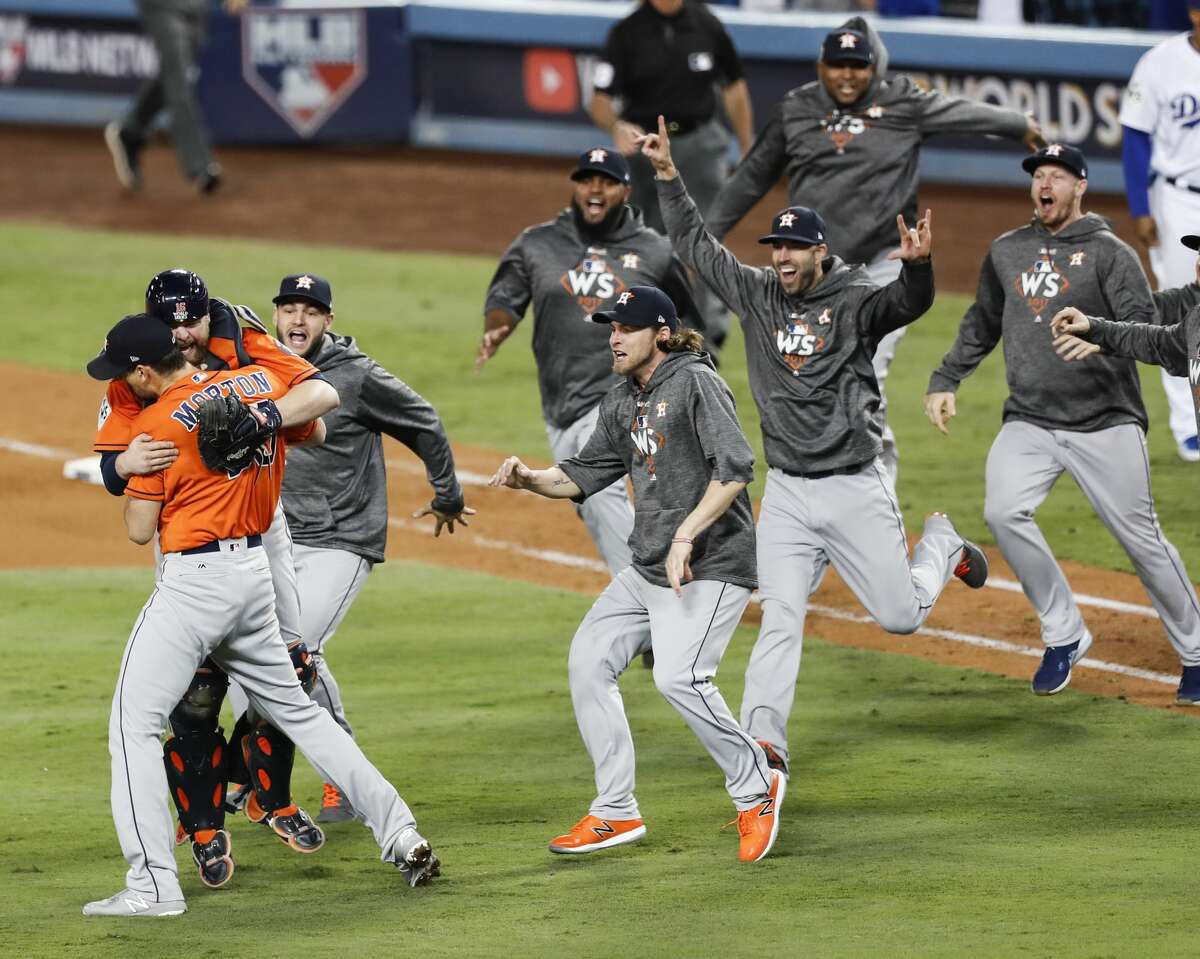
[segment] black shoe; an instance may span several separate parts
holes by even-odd
[[[279,838],[297,852],[306,853],[314,853],[322,847],[325,841],[323,831],[317,826],[303,809],[295,806],[295,812],[287,815],[270,815],[264,821]]]
[[[136,191],[141,188],[142,182],[140,163],[141,142],[120,128],[119,123],[111,122],[104,128],[104,139],[112,158],[116,175],[122,186],[131,191]]]
[[[973,543],[964,540],[960,560],[954,571],[954,575],[961,579],[966,585],[974,589],[981,588],[986,582],[988,575],[988,563],[985,555],[981,549]]]
[[[198,192],[203,196],[211,195],[221,187],[223,172],[218,164],[212,163],[196,178],[195,182]]]
[[[229,833],[224,829],[216,831],[212,839],[205,843],[193,840],[192,845],[192,854],[199,871],[201,881],[210,888],[219,888],[227,883],[232,876],[235,868],[231,855],[231,838]]]

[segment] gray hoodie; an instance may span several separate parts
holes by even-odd
[[[1135,362],[1117,356],[1097,356],[1085,363],[1065,362],[1053,351],[1049,320],[1061,309],[1072,305],[1088,315],[1131,322],[1156,322],[1156,310],[1146,278],[1134,251],[1112,233],[1106,220],[1089,213],[1056,234],[1050,234],[1035,216],[1030,224],[1002,235],[992,243],[981,269],[976,301],[962,318],[958,337],[929,381],[928,392],[953,392],[1003,338],[1008,393],[1003,412],[1003,421],[1020,420],[1045,428],[1090,432],[1130,422],[1148,428]]]
[[[326,332],[310,360],[339,393],[340,406],[324,417],[328,438],[322,446],[289,448],[282,490],[283,507],[294,541],[308,546],[346,550],[373,562],[383,562],[389,521],[382,432],[407,445],[425,464],[428,479],[435,492],[433,507],[445,513],[457,513],[463,509],[463,494],[455,475],[453,457],[442,422],[431,404],[357,348],[353,338]]]
[[[1021,140],[1028,125],[1022,113],[918,88],[909,76],[886,77],[888,54],[877,32],[864,20],[855,16],[842,26],[868,33],[877,57],[875,77],[864,97],[849,107],[839,107],[818,79],[788,92],[774,109],[766,125],[717,198],[707,218],[710,231],[720,239],[773,187],[783,173],[787,174],[789,205],[805,205],[821,213],[827,225],[829,249],[851,263],[870,263],[879,253],[897,246],[895,219],[901,213],[910,224],[916,220],[919,148],[924,139],[938,133],[991,134]]]
[[[519,322],[532,301],[534,312],[533,348],[537,364],[544,419],[549,424],[563,430],[591,410],[618,380],[612,373],[612,356],[608,344],[608,327],[589,322],[590,315],[632,285],[658,286],[673,300],[679,316],[689,325],[703,331],[692,300],[688,276],[664,237],[644,225],[639,211],[630,206],[602,240],[590,240],[579,231],[569,206],[554,219],[525,229],[510,246],[500,261],[487,292],[484,313],[502,309]]]
[[[1118,322],[1090,316],[1091,329],[1083,338],[1100,345],[1107,353],[1160,366],[1173,376],[1188,376],[1198,425],[1200,429],[1200,284],[1194,283],[1187,286],[1153,294],[1162,325],[1158,326],[1141,323]],[[1087,363],[1095,362],[1095,358],[1088,358]]]
[[[934,292],[932,264],[905,265],[898,280],[882,288],[873,284],[862,267],[849,268],[839,257],[828,257],[822,265],[826,275],[816,286],[800,296],[787,296],[774,269],[744,266],[706,231],[697,209],[679,178],[657,182],[660,206],[673,243],[681,256],[740,319],[745,338],[750,385],[760,416],[767,464],[791,473],[805,474],[864,464],[882,452],[881,429],[876,417],[881,395],[871,362],[879,340],[889,332],[916,320],[933,304]]]
[[[749,483],[753,477],[753,455],[738,421],[732,393],[715,370],[707,354],[670,353],[659,365],[642,391],[632,378],[617,384],[602,398],[597,428],[578,455],[557,464],[587,497],[629,474],[634,488],[635,522],[629,541],[635,569],[649,582],[666,588],[665,563],[675,531],[702,499],[711,481]],[[754,523],[748,495],[743,488],[726,512],[695,540],[690,564],[695,580],[714,580],[752,588],[757,587]]]

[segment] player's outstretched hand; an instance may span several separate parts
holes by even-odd
[[[664,116],[658,115],[658,129],[656,133],[644,134],[637,139],[643,155],[647,157],[653,166],[659,179],[668,180],[674,179],[678,174],[671,156],[670,143]]]
[[[914,228],[907,227],[902,215],[898,215],[896,219],[899,236],[899,249],[888,254],[888,259],[898,259],[907,263],[927,262],[931,256],[932,238],[931,224],[932,216],[931,210],[927,209],[924,217],[919,220]]]
[[[1057,337],[1063,334],[1071,334],[1077,336],[1086,335],[1090,329],[1090,323],[1088,317],[1077,308],[1073,307],[1066,307],[1055,314],[1050,323],[1051,334]]]
[[[135,475],[147,475],[167,468],[178,458],[179,452],[174,442],[167,440],[156,441],[147,433],[141,433],[130,441],[129,446],[116,459],[117,473],[124,478]]]
[[[925,395],[924,406],[926,414],[932,424],[945,435],[949,435],[948,423],[956,414],[956,398],[953,392],[933,392]]]
[[[461,511],[454,513],[443,512],[435,509],[432,504],[413,513],[411,518],[418,519],[431,515],[435,517],[435,528],[434,535],[437,539],[444,526],[452,536],[456,522],[463,527],[468,527],[469,525],[465,517],[475,515],[477,511],[472,508],[464,506]]]
[[[1064,334],[1057,337],[1053,344],[1057,354],[1066,362],[1083,360],[1101,351],[1100,346],[1069,334]]]
[[[489,486],[496,487],[504,486],[515,489],[526,489],[533,472],[516,457],[512,456],[505,459],[498,470],[489,481]]]
[[[1023,137],[1023,143],[1031,152],[1035,152],[1043,148],[1048,145],[1041,126],[1032,113],[1026,113],[1027,124],[1026,131]]]
[[[665,564],[666,576],[671,587],[677,596],[682,598],[682,585],[693,580],[693,575],[690,566],[690,561],[693,545],[690,541],[682,539],[674,539],[672,543]]]
[[[485,330],[480,342],[475,361],[475,373],[481,372],[484,366],[496,353],[500,345],[508,335],[509,330],[501,329]]]

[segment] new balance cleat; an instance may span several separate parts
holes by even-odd
[[[954,575],[964,582],[968,587],[975,589],[981,588],[986,582],[988,575],[988,561],[982,550],[972,542],[964,540],[960,559],[954,570]]]
[[[551,840],[549,844],[550,851],[561,854],[580,854],[589,853],[638,840],[646,835],[646,828],[641,818],[627,820],[601,819],[589,814],[582,818],[570,831]]]
[[[1176,703],[1180,705],[1200,705],[1200,665],[1194,666],[1183,666],[1181,680],[1177,692]]]
[[[349,821],[357,818],[356,814],[347,797],[335,786],[326,782],[323,787],[323,793],[321,807],[316,821],[326,823]]]
[[[210,888],[220,888],[230,881],[235,869],[235,864],[231,857],[231,837],[227,830],[198,830],[192,841],[192,857],[198,869],[201,881]]]
[[[440,862],[432,850],[430,843],[418,834],[415,829],[409,828],[402,836],[396,847],[404,850],[396,860],[396,866],[411,888],[428,884],[440,874]]]
[[[139,893],[127,888],[106,899],[89,902],[83,908],[81,913],[85,916],[129,917],[162,917],[180,915],[188,911],[184,899],[161,901],[154,901],[151,894]]]
[[[786,777],[780,772],[775,770],[772,774],[772,784],[766,798],[756,806],[739,812],[736,822],[740,839],[739,848],[739,860],[746,862],[757,862],[766,856],[772,848],[778,834],[781,816],[781,806],[786,790]]]
[[[1092,645],[1093,640],[1091,634],[1086,632],[1082,640],[1067,645],[1046,648],[1042,661],[1031,682],[1032,691],[1039,695],[1052,695],[1058,693],[1069,684],[1073,665],[1083,658]]]

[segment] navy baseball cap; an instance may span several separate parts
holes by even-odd
[[[286,301],[303,300],[310,301],[322,308],[325,312],[332,312],[332,297],[330,284],[326,279],[312,274],[303,273],[285,276],[281,281],[279,293],[272,301],[277,305]]]
[[[625,157],[618,151],[609,147],[596,147],[582,152],[575,169],[570,176],[573,181],[597,173],[607,176],[619,183],[628,185],[631,181],[631,174],[629,165]]]
[[[672,334],[679,329],[679,321],[675,307],[671,299],[658,288],[647,286],[633,286],[618,295],[612,309],[592,313],[591,320],[598,323],[619,323],[626,326],[644,328],[666,326]]]
[[[792,206],[780,211],[774,218],[772,224],[772,232],[757,241],[762,244],[772,244],[778,242],[785,242],[808,245],[818,245],[826,242],[826,226],[820,215],[812,209],[801,206]]]
[[[148,314],[167,324],[177,324],[201,319],[209,313],[210,298],[206,285],[201,277],[189,270],[177,268],[161,272],[151,279],[145,294],[146,308]]]
[[[120,377],[131,371],[137,364],[154,364],[163,359],[176,345],[172,329],[149,314],[140,313],[126,316],[109,331],[100,353],[87,364],[87,372],[94,379],[106,381]]]
[[[1059,165],[1069,170],[1082,179],[1087,179],[1087,167],[1085,158],[1081,151],[1075,147],[1065,144],[1049,144],[1049,145],[1022,160],[1022,168],[1031,174],[1039,167],[1048,164]]]
[[[823,41],[820,58],[820,62],[827,64],[838,62],[856,62],[869,65],[875,63],[875,57],[868,37],[860,31],[849,29],[839,29],[828,34]]]

